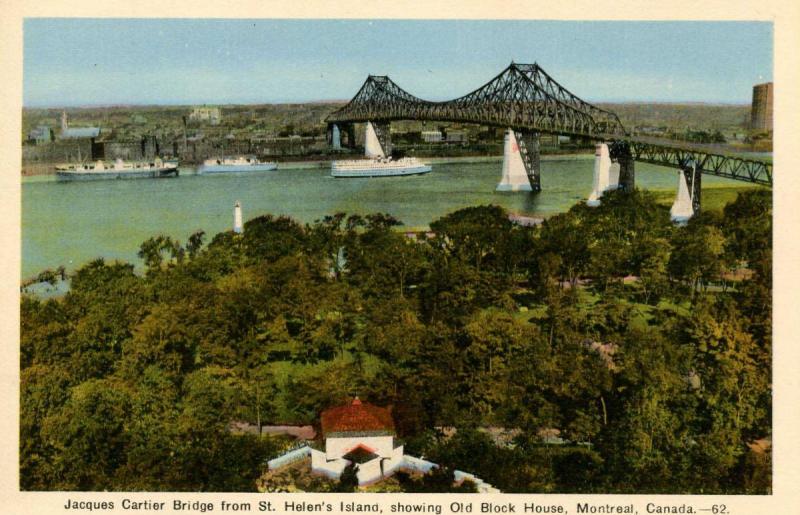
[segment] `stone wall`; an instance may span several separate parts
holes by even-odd
[[[23,163],[58,163],[67,162],[90,161],[97,159],[93,152],[93,143],[91,139],[85,138],[76,139],[58,140],[49,143],[37,145],[23,145],[22,150],[22,157]]]
[[[104,143],[104,150],[105,158],[109,160],[123,159],[124,160],[138,161],[143,159],[142,146],[140,142],[136,141],[111,141]]]

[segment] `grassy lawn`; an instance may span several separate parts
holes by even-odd
[[[721,211],[725,205],[735,200],[738,194],[750,190],[764,189],[766,187],[753,185],[748,183],[742,183],[742,185],[730,186],[718,186],[704,187],[702,191],[701,206],[703,210],[714,211]],[[671,206],[675,198],[675,192],[671,190],[652,190],[657,202],[662,205]]]
[[[679,314],[687,315],[690,304],[689,301],[681,302],[675,302],[671,300],[662,299],[655,305],[619,299],[619,302],[624,303],[631,314],[629,326],[642,328],[646,327],[657,311],[669,311]],[[543,304],[538,303],[531,292],[519,291],[515,296],[517,300],[518,307],[510,313],[519,322],[533,322],[547,318],[547,307]],[[601,295],[585,287],[579,287],[579,300],[577,306],[581,312],[586,313],[592,311],[601,300]],[[626,285],[626,289],[632,287],[632,285]]]

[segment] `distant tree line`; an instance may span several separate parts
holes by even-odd
[[[579,204],[533,228],[512,224],[503,208],[489,205],[462,209],[431,222],[431,234],[409,238],[390,214],[334,214],[307,226],[286,217],[261,216],[246,222],[244,233],[192,234],[184,244],[162,235],[151,238],[139,247],[146,272],[137,275],[132,264],[95,260],[76,271],[64,297],[45,300],[24,294],[21,300],[20,482],[23,490],[250,490],[281,443],[273,438],[231,434],[230,421],[317,424],[320,411],[359,395],[375,404],[390,406],[408,453],[425,456],[445,468],[470,471],[506,492],[768,493],[771,484],[769,455],[754,455],[748,445],[771,435],[771,200],[769,191],[747,191],[719,212],[701,213],[683,227],[671,224],[668,211],[645,192],[609,193],[598,209]],[[510,444],[498,444],[480,428],[491,425],[516,431]],[[441,488],[441,477],[418,482],[402,477],[406,490]],[[436,427],[458,428],[449,439]]]

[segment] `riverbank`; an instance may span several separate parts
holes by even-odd
[[[419,158],[423,161],[432,164],[465,164],[502,163],[502,155],[496,156],[464,156],[433,158]],[[317,159],[312,160],[282,161],[278,162],[279,170],[322,170],[330,168],[332,159]],[[36,170],[28,170],[23,166],[22,183],[56,180],[54,164],[46,165],[34,165]],[[585,153],[557,154],[543,154],[540,159],[547,162],[560,161],[571,161],[593,159],[593,153]],[[196,165],[179,165],[180,174],[191,175],[196,175]]]
[[[702,192],[702,210],[709,211],[721,211],[729,203],[734,201],[740,193],[753,189],[766,189],[766,187],[747,183],[735,183],[737,184],[719,185],[713,184],[708,186],[704,186]],[[531,216],[530,214],[512,209],[509,213],[509,219],[515,223],[528,226],[539,225],[547,219],[560,213],[556,212]],[[665,188],[648,188],[647,190],[655,196],[656,203],[665,206],[671,206],[675,199],[676,190]],[[431,229],[427,226],[401,226],[398,230],[408,233],[425,233]],[[586,201],[583,197],[580,201]]]
[[[760,189],[764,187],[743,183],[723,185],[709,185],[703,188],[702,197],[702,209],[706,211],[717,211],[723,209],[725,205],[735,200],[739,193],[752,189]],[[524,225],[537,225],[560,212],[552,212],[544,214],[533,214],[514,207],[506,206],[509,212],[509,218],[512,222]],[[54,286],[44,283],[40,283],[27,290],[44,298],[55,295],[62,295],[67,288],[63,282]],[[675,191],[665,188],[648,189],[656,198],[657,203],[666,206],[671,206],[675,197]],[[133,238],[130,242],[128,251],[121,250],[119,254],[109,256],[126,260],[140,266],[130,249],[135,249],[138,244]],[[430,232],[430,226],[410,224],[397,227],[397,231],[411,234]],[[55,267],[55,263],[63,262],[56,259],[47,264],[42,263],[36,268],[25,267],[28,275],[23,277],[29,281],[35,277],[33,274],[40,272],[48,266]],[[67,261],[70,270],[74,269],[76,265],[80,266],[80,261]],[[486,198],[485,203],[497,203],[499,198]],[[180,234],[176,231],[176,237]]]
[[[510,213],[531,218],[546,218],[561,212],[586,199],[592,189],[593,163],[591,156],[555,157],[542,160],[542,192],[538,194],[495,192],[501,173],[499,157],[459,159],[449,164],[437,161],[432,173],[419,176],[376,179],[335,180],[321,163],[294,163],[275,172],[231,174],[196,175],[187,170],[179,178],[158,180],[120,180],[59,182],[49,175],[22,179],[22,277],[31,277],[45,269],[54,269],[61,265],[69,272],[98,257],[141,263],[137,253],[140,244],[155,235],[167,235],[182,242],[198,229],[213,234],[231,228],[233,204],[240,200],[245,220],[266,214],[290,216],[301,223],[310,223],[339,211],[350,214],[388,213],[404,223],[401,230],[426,230],[429,222],[463,207],[492,204],[501,206]],[[669,205],[675,195],[676,171],[637,162],[636,185],[643,190],[659,191],[662,204]],[[736,192],[754,186],[713,176],[703,178],[703,209],[715,209],[736,196]]]
[[[725,205],[735,200],[739,193],[753,189],[769,189],[764,186],[741,182],[735,185],[715,185],[705,186],[702,188],[701,203],[701,210],[706,211],[719,211],[723,209]],[[664,189],[653,189],[652,192],[656,197],[657,204],[671,206],[675,199],[675,191]]]

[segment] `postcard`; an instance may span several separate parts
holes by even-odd
[[[17,37],[19,71],[8,79],[22,100],[8,108],[17,121],[3,129],[9,199],[21,210],[3,226],[8,248],[7,392],[6,490],[12,513],[428,513],[443,514],[791,513],[794,453],[792,407],[793,253],[791,153],[798,112],[789,92],[798,82],[787,47],[796,38],[798,8],[774,4],[764,13],[747,4],[709,15],[677,5],[652,19],[545,16],[523,10],[511,18],[480,7],[463,17],[416,9],[413,19],[395,12],[267,13],[253,5],[238,12],[162,9],[106,12],[21,9],[7,38]]]

